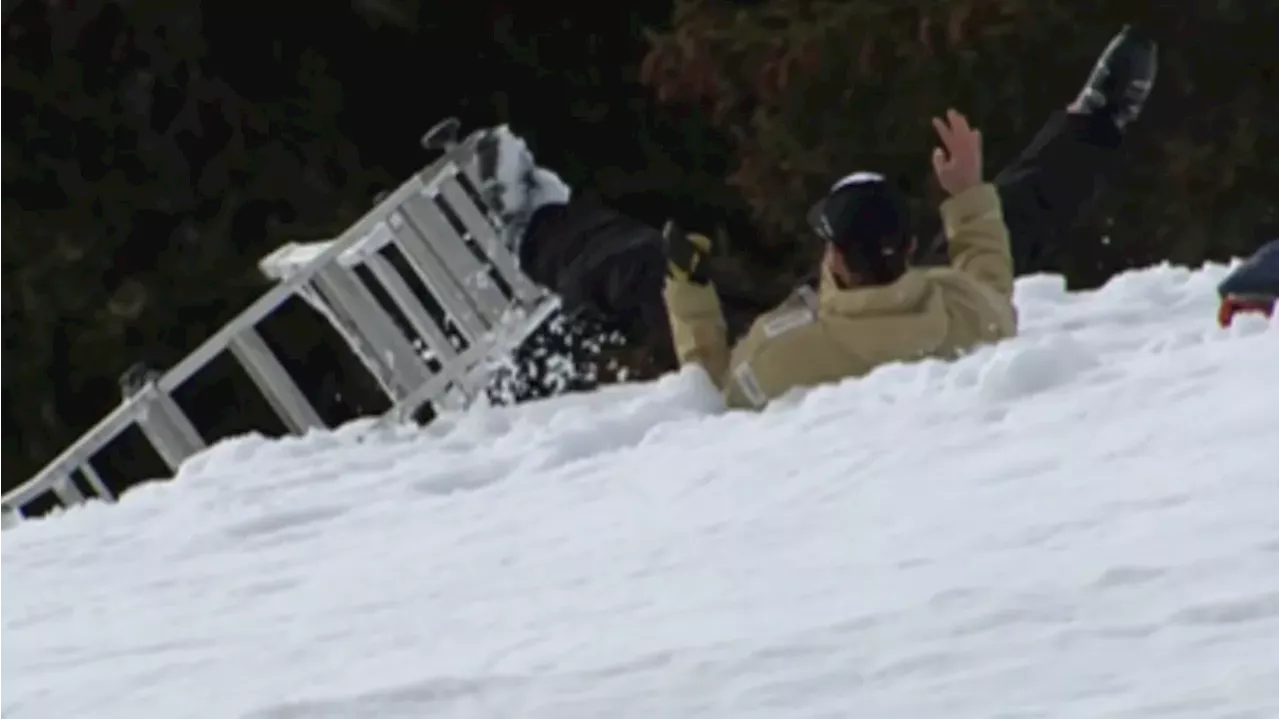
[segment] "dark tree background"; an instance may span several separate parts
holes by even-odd
[[[427,159],[416,143],[422,132],[444,115],[460,115],[467,128],[507,121],[566,179],[655,224],[671,213],[724,229],[734,242],[724,270],[738,284],[768,301],[808,260],[810,248],[796,224],[808,199],[836,174],[853,167],[877,167],[913,182],[927,200],[928,116],[954,103],[984,127],[993,167],[1017,149],[1047,112],[1069,100],[1109,36],[1128,18],[1143,21],[1162,41],[1162,74],[1115,186],[1057,261],[1075,285],[1093,284],[1124,268],[1162,259],[1191,263],[1245,253],[1274,229],[1276,194],[1276,5],[1251,1],[1030,0],[664,1],[556,4],[490,0],[318,0],[293,6],[226,0],[6,0],[4,5],[3,356],[4,487],[23,481],[119,401],[118,375],[139,358],[163,368],[174,363],[266,289],[255,262],[282,242],[333,237]],[[268,334],[321,387],[336,365],[321,329],[286,316]],[[219,433],[264,422],[265,407],[229,409],[217,383],[204,387],[197,421]]]
[[[807,206],[837,176],[857,167],[878,169],[917,189],[917,216],[931,220],[938,195],[925,154],[933,135],[928,119],[952,105],[965,111],[983,129],[989,174],[1019,151],[1050,112],[1069,102],[1110,37],[1126,22],[1135,22],[1160,41],[1160,71],[1146,111],[1126,142],[1124,160],[1091,216],[1083,222],[1053,260],[1074,287],[1096,285],[1120,270],[1164,260],[1189,264],[1246,253],[1275,235],[1277,164],[1276,6],[1247,0],[1197,0],[1174,4],[1153,0],[914,0],[850,2],[773,1],[745,6],[707,0],[676,0],[674,31],[659,36],[641,72],[660,97],[702,109],[733,143],[734,169],[729,181],[749,204],[759,236],[753,253],[774,268],[789,261],[791,275],[806,269],[812,254],[796,250]]]

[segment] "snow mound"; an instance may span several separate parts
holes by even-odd
[[[1094,293],[1067,293],[1058,277],[1031,277],[1017,283],[1024,335],[957,360],[888,366],[863,379],[791,395],[759,414],[723,412],[717,396],[697,370],[590,394],[450,416],[424,429],[369,433],[367,423],[276,441],[247,436],[222,443],[184,465],[177,481],[140,487],[116,506],[88,505],[3,534],[4,717],[597,717],[1275,717],[1277,712],[1279,358],[1276,323],[1252,318],[1224,331],[1214,326],[1215,288],[1226,268],[1196,270],[1160,267],[1121,276]]]

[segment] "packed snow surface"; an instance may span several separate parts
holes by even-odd
[[[92,505],[21,525],[3,535],[3,717],[201,718],[576,717],[1050,717],[1273,718],[1277,715],[1278,347],[1276,323],[1248,316],[1226,331],[1214,325],[1214,287],[1225,267],[1197,271],[1161,267],[1120,276],[1096,293],[1066,293],[1058,277],[1031,277],[1017,284],[1024,336],[955,361],[885,367],[867,378],[786,398],[762,414],[723,413],[700,372],[515,408],[480,409],[421,428],[369,433],[367,423],[280,441],[247,436],[222,443],[184,465],[176,481],[140,487],[116,506]]]

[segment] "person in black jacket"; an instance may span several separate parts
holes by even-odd
[[[538,166],[525,144],[504,126],[489,131],[480,143],[476,171],[485,198],[499,211],[507,226],[507,242],[520,259],[522,269],[530,278],[558,294],[571,321],[591,322],[620,331],[629,341],[647,346],[662,369],[674,368],[675,360],[662,293],[666,263],[660,231],[589,197],[576,197],[552,170]],[[1044,254],[1086,209],[1113,165],[1126,130],[1142,111],[1157,74],[1157,43],[1128,25],[1109,42],[1077,96],[1065,109],[1054,113],[1022,153],[994,178],[1009,229],[1016,272],[1034,270]],[[730,342],[748,328],[756,315],[769,308],[721,294]],[[945,237],[940,232],[931,241],[919,243],[918,264],[947,264]]]

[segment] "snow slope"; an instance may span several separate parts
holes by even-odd
[[[1025,278],[1017,285],[1025,336],[960,360],[884,368],[870,377],[787,399],[761,415],[716,413],[716,399],[697,372],[512,409],[475,411],[422,429],[361,438],[360,425],[278,442],[246,437],[222,443],[184,466],[177,481],[140,488],[115,507],[87,506],[3,535],[3,714],[5,718],[607,717],[1273,717],[1277,716],[1278,348],[1276,324],[1248,317],[1226,332],[1213,325],[1218,266],[1195,272],[1165,267],[1124,275],[1094,294],[1067,294],[1056,277]]]

